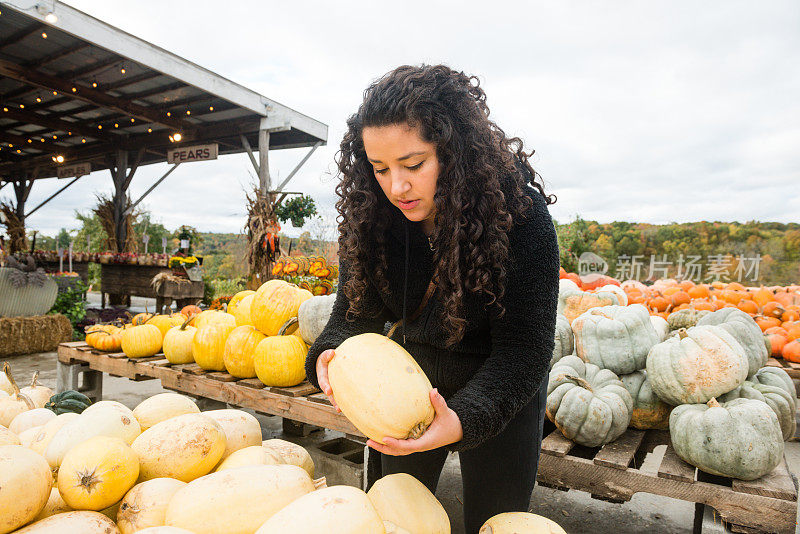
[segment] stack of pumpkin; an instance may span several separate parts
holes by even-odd
[[[572,280],[561,280],[555,347],[548,389],[547,414],[566,437],[586,446],[596,447],[617,439],[629,425],[638,429],[669,428],[675,452],[687,462],[713,474],[751,480],[769,473],[782,459],[784,440],[794,436],[796,391],[790,376],[780,368],[766,367],[769,353],[762,329],[752,316],[737,306],[722,306],[713,311],[686,306],[667,316],[649,311],[642,302],[628,303],[641,297],[635,284],[608,285],[589,291],[580,290]]]
[[[202,369],[210,371],[225,371],[238,378],[259,378],[266,386],[291,387],[305,380],[304,362],[309,344],[313,342],[328,320],[335,296],[313,297],[310,292],[281,280],[269,280],[256,291],[242,291],[232,297],[226,311],[216,310],[183,309],[180,314],[168,315],[138,314],[130,324],[119,327],[111,325],[94,326],[87,330],[87,343],[101,350],[121,350],[130,358],[148,357],[163,351],[165,358],[174,364],[197,363]]]
[[[446,512],[436,498],[414,477],[404,474],[390,475],[376,482],[368,493],[349,486],[325,487],[324,479],[314,481],[314,462],[304,447],[278,439],[262,440],[260,424],[253,416],[241,410],[215,410],[201,413],[193,400],[171,392],[149,397],[132,410],[115,401],[100,401],[78,412],[54,416],[34,428],[36,436],[26,445],[14,431],[0,427],[0,515],[0,534],[12,532],[33,533],[79,532],[87,534],[136,533],[315,533],[320,531],[357,534],[414,532],[420,534],[450,534],[450,524]],[[552,521],[530,514],[502,514],[491,519],[481,532],[538,532],[546,525],[550,532],[564,532]]]

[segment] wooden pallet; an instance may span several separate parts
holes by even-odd
[[[800,363],[790,362],[783,359],[769,358],[769,359],[766,365],[773,367],[778,367],[784,370],[792,379],[796,379],[800,380]]]
[[[107,353],[93,349],[83,342],[71,342],[58,345],[58,361],[64,365],[88,364],[89,369],[137,381],[158,379],[164,388],[191,395],[210,399],[272,415],[276,415],[297,421],[358,436],[363,436],[344,416],[329,405],[312,400],[308,397],[320,390],[306,381],[294,387],[267,387],[257,379],[240,379],[224,372],[204,371],[196,363],[173,365],[160,353],[151,357],[131,359],[123,353]]]
[[[537,479],[541,485],[562,490],[575,489],[588,492],[595,498],[618,503],[629,501],[635,492],[644,492],[712,506],[734,532],[763,532],[792,533],[796,531],[797,492],[785,460],[771,473],[755,481],[744,481],[707,474],[681,460],[672,448],[667,431],[644,431],[629,429],[617,440],[600,448],[589,448],[578,445],[567,439],[556,428],[543,439]],[[659,445],[666,445],[666,450],[655,471],[641,469],[645,458]]]

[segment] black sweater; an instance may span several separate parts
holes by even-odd
[[[536,190],[527,186],[526,193],[535,201],[525,221],[515,225],[509,232],[510,251],[505,295],[502,301],[506,315],[496,320],[487,310],[482,296],[466,292],[464,303],[467,323],[465,335],[460,343],[450,349],[444,345],[447,335],[439,320],[442,304],[438,288],[418,318],[405,326],[406,348],[459,417],[463,428],[463,439],[447,448],[451,450],[467,450],[498,434],[519,410],[534,397],[548,370],[554,344],[560,261],[556,233],[544,197]],[[349,303],[343,291],[338,292],[329,322],[309,350],[306,362],[306,375],[317,386],[316,360],[324,350],[335,348],[349,337],[366,332],[386,333],[386,323],[399,320],[403,315],[403,300],[405,241],[408,234],[410,251],[406,309],[409,316],[419,307],[433,273],[433,255],[419,223],[409,222],[400,211],[394,209],[387,255],[390,294],[381,296],[374,284],[369,284],[365,301],[376,303],[381,312],[351,321],[344,319]],[[340,266],[340,288],[349,276],[346,264]],[[392,338],[402,345],[402,329],[397,329]]]

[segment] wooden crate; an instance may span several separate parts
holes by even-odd
[[[629,429],[620,438],[600,448],[589,448],[578,445],[567,439],[556,428],[543,439],[538,474],[539,484],[562,490],[575,489],[588,492],[595,498],[618,503],[629,501],[636,492],[644,492],[712,506],[733,532],[764,532],[795,533],[797,509],[797,491],[784,459],[772,473],[754,481],[744,481],[707,474],[681,460],[672,448],[667,431],[644,431]],[[655,471],[642,469],[645,457],[660,445],[666,445],[666,450]]]
[[[131,359],[123,353],[107,353],[92,348],[83,342],[68,342],[58,346],[58,361],[65,365],[87,363],[90,369],[137,381],[158,379],[164,388],[194,396],[208,398],[236,406],[252,409],[256,411],[358,436],[363,436],[345,417],[331,406],[312,400],[308,397],[320,391],[307,381],[292,387],[267,387],[257,379],[240,379],[224,372],[211,372],[201,369],[196,363],[172,365],[161,353],[151,357]]]

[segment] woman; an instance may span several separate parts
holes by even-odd
[[[437,417],[419,440],[386,439],[384,445],[369,440],[368,445],[381,453],[383,475],[399,472],[413,474],[434,493],[448,450],[460,452],[466,532],[476,532],[486,519],[503,511],[527,511],[536,476],[544,412],[548,365],[553,351],[558,290],[559,256],[556,235],[547,207],[555,199],[545,196],[518,138],[508,138],[490,119],[485,95],[476,78],[439,66],[399,67],[368,87],[358,112],[349,118],[337,162],[342,179],[338,187],[340,282],[330,321],[307,354],[306,373],[335,403],[326,373],[334,348],[349,337],[366,332],[386,333],[387,323],[400,323],[388,334],[414,356],[434,386],[430,396]]]

